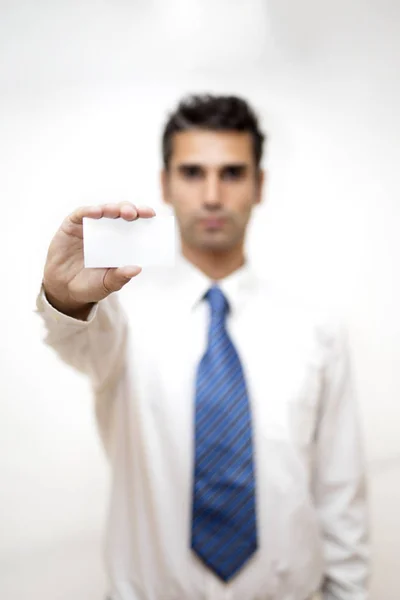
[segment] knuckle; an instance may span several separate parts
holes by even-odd
[[[110,294],[111,294],[113,290],[109,287],[107,280],[108,279],[107,276],[109,275],[110,271],[110,269],[107,269],[103,276],[102,282],[102,286],[105,293]]]

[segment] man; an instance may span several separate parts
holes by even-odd
[[[320,589],[325,600],[365,600],[368,568],[365,477],[355,403],[352,392],[346,341],[342,329],[255,275],[245,254],[245,233],[253,207],[261,201],[264,175],[260,167],[264,139],[254,113],[245,101],[237,97],[194,96],[182,101],[164,129],[162,187],[164,200],[173,207],[179,227],[182,254],[175,269],[140,273],[138,265],[111,269],[83,269],[82,218],[153,218],[154,210],[126,204],[81,208],[66,218],[50,244],[38,307],[47,327],[46,341],[66,362],[89,375],[93,384],[99,428],[113,469],[107,548],[111,600],[307,600]],[[125,313],[115,293],[132,279],[132,301]]]

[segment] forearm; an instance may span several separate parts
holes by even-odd
[[[368,502],[365,461],[362,435],[345,331],[339,331],[332,336],[328,350],[320,414],[316,438],[315,501],[319,517],[326,566],[323,590],[323,600],[368,600],[369,566],[369,529]]]
[[[337,489],[332,489],[331,498],[326,490],[324,502],[320,502],[319,509],[325,566],[325,576],[322,591],[323,600],[368,600],[369,564],[368,518],[365,481],[361,476],[358,481],[348,482],[342,485],[337,484]]]
[[[126,357],[125,349],[127,334],[127,322],[125,314],[115,294],[92,306],[79,313],[81,319],[58,310],[50,303],[42,287],[37,299],[37,312],[41,317],[45,326],[45,333],[44,342],[55,351],[64,362],[90,377],[95,389],[101,389],[113,378],[117,377],[122,368]]]

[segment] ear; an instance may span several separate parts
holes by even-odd
[[[257,186],[256,193],[255,204],[259,204],[262,202],[263,198],[263,193],[265,185],[266,178],[267,176],[266,172],[262,169],[259,169],[259,170],[256,176],[257,178]]]
[[[160,180],[162,196],[164,203],[169,204],[171,204],[170,200],[169,191],[169,176],[168,172],[164,167],[161,171],[160,176]]]

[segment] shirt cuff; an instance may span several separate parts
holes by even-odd
[[[42,315],[46,321],[63,325],[70,325],[83,328],[87,327],[96,317],[98,309],[98,303],[94,304],[86,320],[80,320],[60,312],[56,308],[51,305],[46,296],[43,284],[42,285],[40,291],[36,299],[36,312]]]

